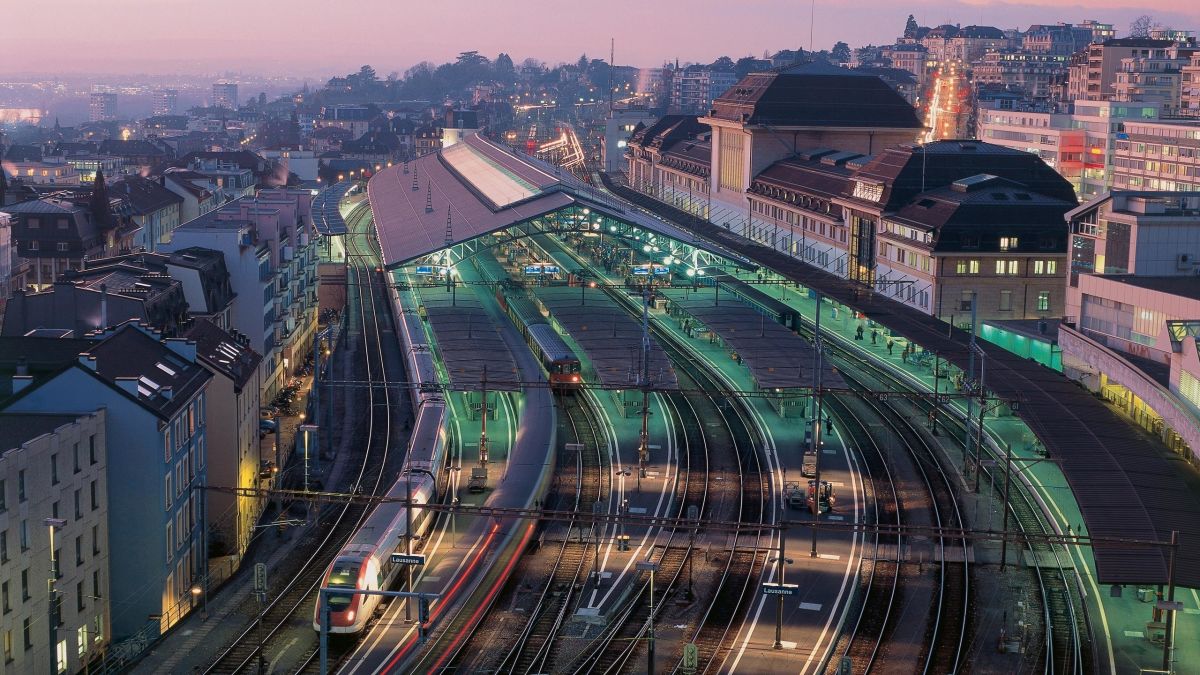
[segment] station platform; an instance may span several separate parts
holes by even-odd
[[[1020,402],[1017,416],[1060,467],[1077,503],[1082,529],[1093,536],[1169,541],[1171,530],[1180,532],[1175,583],[1191,588],[1200,588],[1200,483],[1196,470],[1120,417],[1111,407],[1056,372],[981,340],[978,344],[987,355],[987,388],[999,397]],[[969,365],[969,333],[875,293],[862,286],[806,264],[782,252],[758,244],[609,181],[609,189],[692,232],[740,254],[789,281],[814,290],[843,308],[841,321],[850,321],[857,311],[871,321],[964,371]],[[1098,584],[1158,584],[1167,582],[1167,546],[1136,548],[1098,547],[1093,550]]]

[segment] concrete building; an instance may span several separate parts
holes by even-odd
[[[1071,113],[1021,111],[1017,110],[987,110],[981,112],[978,135],[983,141],[1036,154],[1072,182],[1080,199],[1091,199],[1114,187],[1126,187],[1115,183],[1114,163],[1123,129],[1146,120],[1155,120],[1159,115],[1159,103],[1126,103],[1107,101],[1076,101]]]
[[[314,121],[314,129],[337,128],[350,132],[352,140],[359,138],[370,130],[372,121],[379,117],[379,110],[373,105],[335,105],[322,107],[320,114]]]
[[[82,183],[80,174],[73,165],[60,156],[52,156],[38,161],[5,160],[5,170],[15,177],[28,184],[47,186],[78,186]]]
[[[810,64],[779,72],[751,73],[714,101],[710,112],[698,120],[712,129],[710,192],[713,200],[743,211],[748,205],[746,194],[753,177],[775,162],[806,148],[828,147],[868,155],[896,145],[912,142],[923,127],[912,106],[880,78],[826,65]]]
[[[92,122],[114,121],[117,117],[117,94],[109,92],[92,92],[89,97],[89,120]]]
[[[107,450],[109,559],[111,596],[121,602],[113,604],[111,633],[115,641],[149,630],[155,632],[169,628],[192,608],[192,585],[203,586],[207,573],[204,520],[206,457],[206,390],[212,375],[196,363],[196,344],[177,339],[163,340],[150,330],[131,322],[94,336],[100,340],[48,378],[18,382],[13,395],[5,403],[4,412],[83,414],[106,408],[105,444]]]
[[[1113,88],[1113,100],[1128,102],[1159,102],[1164,115],[1176,114],[1181,109],[1183,68],[1190,65],[1192,55],[1200,52],[1198,48],[1173,45],[1164,49],[1150,49],[1147,54],[1122,59]]]
[[[230,285],[239,300],[234,305],[230,323],[233,329],[247,336],[249,348],[262,355],[262,400],[272,399],[290,375],[303,361],[311,347],[316,325],[316,265],[318,253],[312,224],[310,191],[282,190],[260,190],[255,200],[240,199],[178,227],[171,243],[164,248],[176,251],[191,247],[207,248],[221,252],[230,276]]]
[[[0,622],[5,673],[77,673],[102,654],[111,641],[110,555],[106,440],[108,411],[101,407],[76,414],[0,413],[0,603],[3,607]],[[48,572],[51,568],[51,526],[53,531],[58,626],[48,632],[49,603]]]
[[[131,319],[141,321],[172,335],[187,321],[187,307],[180,283],[161,273],[149,270],[132,262],[117,260],[92,269],[65,272],[62,278],[43,290],[31,293],[17,291],[10,300],[0,334],[7,336],[25,335],[33,331],[50,329],[82,337],[91,331],[105,328]]]
[[[712,105],[714,100],[737,82],[737,75],[732,71],[721,70],[699,65],[694,65],[673,71],[669,109],[677,113],[702,115],[706,113]]]
[[[992,145],[973,142],[941,141],[919,146],[893,147],[873,156],[824,149],[801,152],[760,172],[749,189],[750,218],[741,230],[743,236],[869,287],[879,293],[931,315],[960,324],[968,318],[972,298],[977,298],[979,319],[1029,319],[1061,316],[1063,309],[1063,282],[1066,270],[1066,228],[1058,223],[1075,202],[1070,185],[1036,157]]]
[[[64,195],[12,204],[4,209],[13,217],[13,239],[17,244],[16,256],[30,261],[16,281],[19,288],[42,289],[52,283],[65,271],[80,268],[85,258],[101,257],[131,251],[137,228],[130,222],[99,224],[90,210]]]
[[[630,138],[639,126],[648,126],[656,120],[658,116],[642,108],[613,108],[605,122],[604,141],[601,148],[602,162],[605,171],[612,173],[623,171],[626,163],[626,149]]]
[[[12,247],[12,219],[8,213],[0,211],[0,316],[2,316],[8,301],[13,291],[13,269],[15,258]]]
[[[318,176],[318,160],[316,152],[312,149],[294,148],[281,148],[279,149],[267,149],[259,151],[260,155],[269,161],[279,166],[284,174],[294,173],[300,181],[315,181]]]
[[[1200,232],[1200,194],[1193,192],[1115,191],[1067,213],[1072,233],[1072,266],[1067,293],[1067,318],[1059,330],[1064,372],[1104,396],[1194,464],[1200,464],[1200,363],[1196,341],[1200,334]]]
[[[124,163],[121,158],[106,155],[92,154],[70,154],[65,157],[65,161],[78,172],[80,184],[90,184],[94,182],[97,172],[102,171],[106,177],[111,178],[120,175]]]
[[[1051,25],[1033,25],[1021,36],[1021,51],[1031,54],[1055,55],[1065,57],[1085,48],[1093,41],[1094,33],[1092,26],[1088,25],[1075,25],[1063,23],[1059,23]]]
[[[216,183],[209,177],[188,169],[172,167],[164,170],[159,179],[161,185],[182,198],[180,206],[180,223],[186,223],[210,212],[222,203]]]
[[[221,108],[225,108],[231,110],[237,110],[239,105],[238,90],[238,85],[235,83],[229,83],[221,82],[212,84],[212,107]]]
[[[178,114],[178,91],[174,89],[162,89],[155,92],[153,112],[154,116],[166,116]]]
[[[261,461],[259,440],[261,356],[244,344],[245,340],[222,329],[205,319],[195,322],[185,337],[195,343],[198,362],[213,375],[208,388],[206,412],[208,480],[210,484],[250,489],[259,487]],[[265,503],[265,498],[214,492],[209,498],[208,517],[213,557],[230,556],[239,561],[248,546]]]
[[[1048,99],[1052,97],[1054,85],[1058,79],[1065,75],[1068,67],[1068,56],[1049,53],[1003,52],[990,52],[983,55],[982,59],[973,65],[972,72],[976,85],[998,85],[1021,92],[1029,99]]]
[[[108,187],[110,195],[120,197],[125,202],[128,215],[139,228],[135,246],[144,250],[154,252],[160,245],[170,241],[171,233],[180,225],[180,213],[184,198],[155,180],[138,176],[126,176],[122,180],[114,182]]]
[[[1086,51],[1086,56],[1070,66],[1068,96],[1070,100],[1082,100],[1099,101],[1111,99],[1115,93],[1114,85],[1123,59],[1149,56],[1151,50],[1168,48],[1176,44],[1170,40],[1161,40],[1146,38],[1119,38],[1089,45]]]
[[[1124,132],[1116,135],[1112,163],[1112,187],[1121,190],[1191,191],[1200,191],[1200,120],[1181,120],[1128,119],[1123,126]]]

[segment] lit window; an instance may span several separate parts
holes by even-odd
[[[1037,299],[1037,310],[1042,312],[1049,311],[1050,307],[1050,291],[1039,291]]]
[[[1000,251],[1006,251],[1017,248],[1018,244],[1018,237],[1000,237]]]

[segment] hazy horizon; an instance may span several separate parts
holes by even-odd
[[[737,57],[810,45],[810,5],[802,0],[710,0],[610,1],[599,8],[561,6],[551,0],[528,0],[523,3],[464,0],[452,14],[434,2],[402,7],[382,0],[363,0],[347,8],[309,0],[296,0],[287,4],[225,0],[162,0],[153,4],[138,0],[110,0],[106,3],[80,0],[49,0],[23,7],[21,22],[29,26],[53,26],[53,31],[14,31],[6,37],[4,76],[77,76],[85,74],[127,74],[199,76],[235,71],[245,74],[324,78],[370,64],[382,75],[406,70],[420,61],[444,62],[469,49],[492,58],[505,51],[517,62],[529,57],[550,63],[573,61],[581,54],[608,59],[610,37],[616,37],[616,63],[648,67],[672,60],[709,62],[722,55]],[[1098,0],[1085,4],[1065,4],[1051,0],[913,0],[903,4],[877,0],[865,0],[852,6],[821,0],[815,4],[814,48],[823,49],[842,39],[852,45],[891,43],[901,32],[909,12],[924,26],[946,23],[994,25],[1003,28],[1027,28],[1030,23],[1078,22],[1088,19],[1111,22],[1122,35],[1134,17],[1149,12],[1160,24],[1200,31],[1200,3],[1183,0],[1160,0],[1154,10],[1126,0]],[[48,49],[47,35],[65,41],[65,49]]]

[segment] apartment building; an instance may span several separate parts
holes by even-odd
[[[737,81],[737,75],[732,71],[721,70],[699,65],[693,65],[673,71],[671,85],[670,108],[672,112],[688,114],[704,114],[712,105],[714,99],[722,94]]]
[[[106,408],[99,407],[91,411],[74,414],[0,412],[0,628],[5,672],[81,673],[87,664],[99,658],[111,641],[110,554],[106,433],[110,422]],[[57,601],[52,613],[49,592],[52,540]],[[57,625],[51,632],[46,622],[53,612]]]
[[[1176,119],[1172,120],[1127,120],[1123,126],[1124,131],[1116,135],[1113,158],[1113,188],[1123,190],[1184,191],[1200,191],[1200,119],[1188,120]]]

